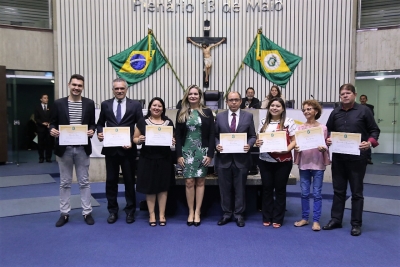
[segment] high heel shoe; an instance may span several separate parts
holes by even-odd
[[[149,222],[149,226],[154,227],[158,224],[154,221],[155,222]]]
[[[167,222],[165,221],[159,221],[159,226],[166,226]]]
[[[194,225],[194,221],[187,221],[187,225],[190,226]]]
[[[193,222],[193,225],[196,227],[200,226],[201,222],[201,221],[197,222]]]

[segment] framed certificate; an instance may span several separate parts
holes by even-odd
[[[286,131],[276,131],[274,132],[268,132],[260,133],[259,135],[259,139],[263,140],[263,145],[260,146],[260,153],[273,152],[287,151],[287,144]]]
[[[86,125],[59,125],[59,133],[60,131],[59,140],[59,144],[62,145],[66,146],[75,145],[87,145],[88,143],[88,134],[87,136],[88,126]]]
[[[247,133],[220,133],[220,144],[223,148],[223,151],[220,153],[246,153],[246,151],[244,151],[244,147],[247,143]]]
[[[171,126],[163,126],[147,125],[146,128],[146,134],[145,145],[148,146],[172,146],[173,131],[173,127]]]
[[[295,132],[296,142],[299,147],[301,151],[313,149],[318,148],[318,146],[325,146],[325,143],[323,131],[322,127],[313,127],[311,128],[306,129],[302,130],[299,130]]]
[[[360,155],[360,151],[359,146],[361,142],[361,134],[359,133],[355,133],[335,132],[331,132],[331,136],[332,144],[328,150],[332,153],[337,153],[355,155]]]
[[[103,130],[104,138],[103,143],[104,147],[111,147],[130,146],[131,144],[131,140],[130,127],[104,127]]]

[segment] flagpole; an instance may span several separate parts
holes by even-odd
[[[242,62],[233,79],[224,96],[225,98],[227,95],[231,90],[231,88],[233,84],[239,73],[239,72],[243,67],[243,59]],[[249,48],[246,54],[244,55],[247,55],[248,54],[250,50],[253,45],[254,42],[256,41],[259,34],[262,34],[262,30],[263,29],[259,28],[257,34]]]
[[[185,91],[185,89],[183,85],[177,75],[177,74],[171,64],[169,60],[165,54],[162,48],[158,42],[155,36],[154,35],[153,31],[150,29],[148,30],[148,34],[152,35],[154,39],[155,40],[158,47],[159,47],[162,54],[165,59],[166,59],[167,63],[170,67],[173,72],[173,73],[178,81],[183,91]]]

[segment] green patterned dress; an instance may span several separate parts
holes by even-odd
[[[205,177],[207,173],[207,167],[204,167],[202,163],[204,158],[207,154],[208,148],[202,148],[202,142],[201,129],[202,123],[201,118],[197,110],[193,110],[186,123],[187,130],[187,134],[185,144],[182,148],[183,155],[185,163],[185,166],[183,170],[183,178],[194,178]]]

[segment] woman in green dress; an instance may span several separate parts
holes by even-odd
[[[215,143],[214,132],[214,118],[211,110],[205,107],[202,100],[203,93],[197,85],[191,85],[185,92],[182,101],[182,108],[177,112],[176,123],[176,144],[177,162],[183,169],[183,177],[187,180],[185,181],[186,189],[186,196],[189,210],[189,214],[187,222],[188,226],[194,225],[199,226],[201,222],[200,212],[204,194],[204,189],[205,177],[207,174],[207,169],[214,155],[214,147]]]

